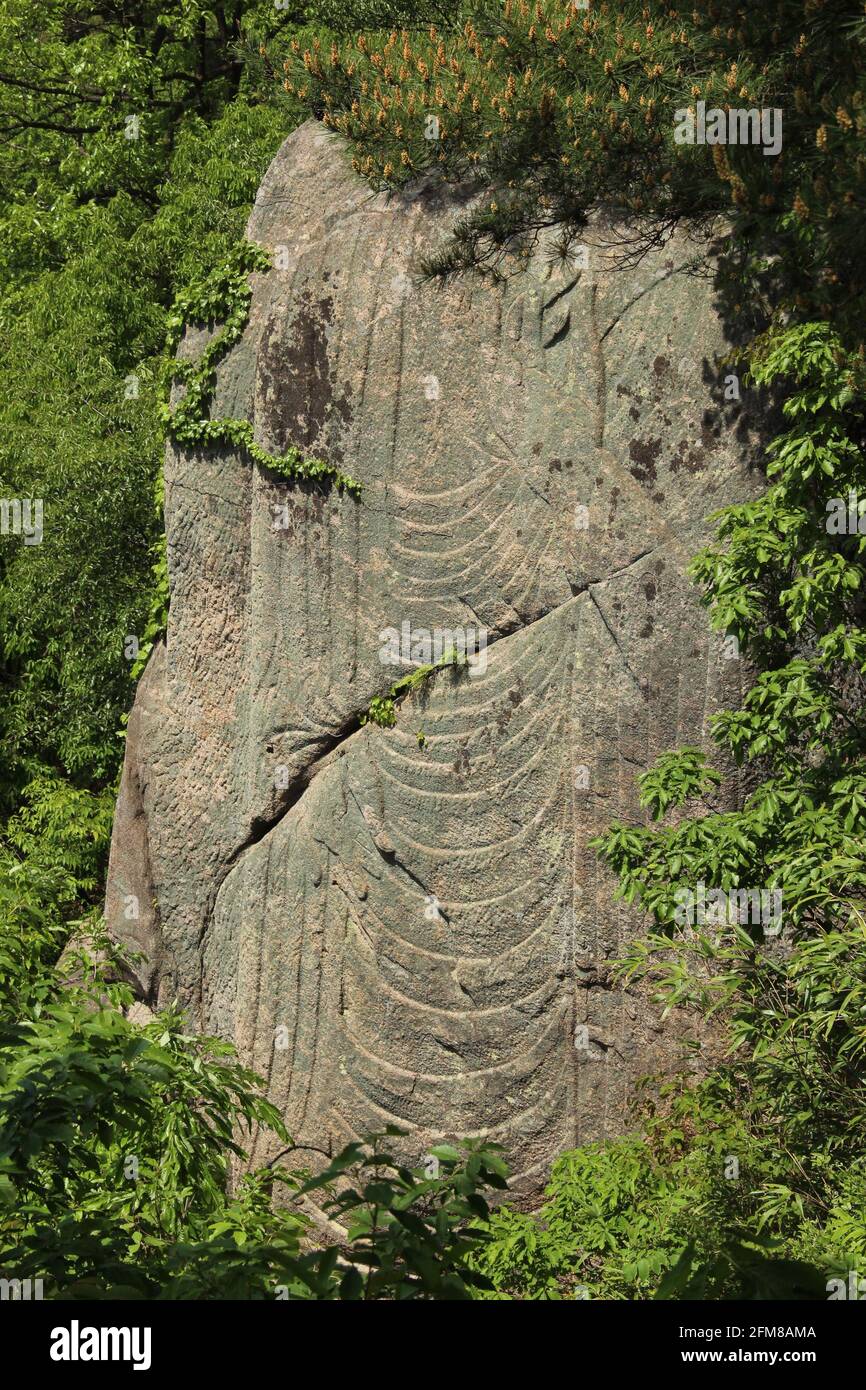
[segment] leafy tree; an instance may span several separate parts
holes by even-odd
[[[253,1173],[227,1195],[231,1163],[246,1157],[238,1136],[261,1125],[288,1139],[277,1111],[262,1097],[260,1079],[237,1064],[230,1045],[187,1033],[179,1016],[170,1011],[142,1027],[123,1015],[133,996],[125,987],[112,983],[111,947],[86,923],[80,924],[79,944],[55,964],[61,927],[42,916],[38,893],[14,882],[3,896],[0,941],[0,1266],[20,1278],[43,1278],[50,1296],[145,1297],[185,1290],[185,1296],[266,1297],[288,1258],[297,1254],[305,1218],[271,1202],[275,1186],[297,1187],[299,1181],[280,1171]],[[18,887],[18,911],[11,910],[10,894]]]
[[[476,1266],[475,1257],[489,1238],[487,1227],[490,1211],[485,1193],[507,1188],[507,1169],[498,1145],[469,1139],[459,1149],[447,1143],[433,1147],[423,1167],[409,1168],[396,1157],[389,1142],[406,1134],[391,1125],[385,1131],[346,1146],[320,1174],[300,1188],[301,1195],[324,1189],[328,1195],[324,1210],[347,1236],[328,1250],[311,1252],[299,1261],[293,1295],[324,1300],[466,1300],[493,1284]]]

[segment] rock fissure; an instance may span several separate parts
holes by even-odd
[[[301,771],[287,790],[276,811],[270,817],[254,817],[247,835],[227,859],[224,872],[216,886],[204,920],[199,944],[202,945],[210,927],[219,895],[228,878],[238,867],[247,853],[261,843],[273,832],[298,804],[320,771],[324,762],[343,744],[361,729],[358,718],[355,714],[338,732],[325,737],[326,747]]]
[[[614,328],[618,326],[625,315],[645,296],[651,293],[659,284],[663,283],[671,277],[686,271],[695,264],[702,263],[705,258],[701,257],[670,268],[663,273],[658,275],[649,285],[640,287],[637,292],[623,307],[600,336],[600,342],[604,342]]]
[[[645,691],[643,686],[633,671],[616,633],[608,621],[600,605],[592,592],[592,585],[586,591],[610,637],[623,659],[624,666],[639,692],[644,695]]]

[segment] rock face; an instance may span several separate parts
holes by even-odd
[[[600,231],[587,238],[586,266],[554,268],[539,252],[526,272],[492,288],[476,280],[418,286],[417,257],[443,243],[459,207],[453,194],[377,197],[352,173],[342,145],[311,122],[287,139],[262,183],[248,234],[275,254],[276,269],[256,277],[249,328],[220,367],[215,413],[251,417],[260,443],[275,451],[292,442],[335,461],[364,484],[361,501],[271,477],[230,452],[167,452],[166,510],[172,595],[168,640],[151,658],[131,716],[106,906],[113,933],[141,953],[141,996],[152,1005],[180,999],[196,1026],[236,1041],[244,1060],[262,1072],[300,1147],[327,1151],[391,1121],[406,1129],[416,1158],[440,1137],[485,1132],[506,1145],[521,1190],[533,1194],[561,1149],[620,1130],[633,1078],[664,1063],[672,1043],[642,998],[612,985],[607,964],[637,927],[587,843],[614,818],[638,816],[634,778],[663,749],[705,742],[708,715],[739,698],[739,662],[726,660],[683,571],[708,532],[707,513],[752,491],[742,447],[721,420],[719,355],[725,348],[708,281],[684,273],[696,246],[675,240],[631,270],[618,269]],[[467,669],[441,672],[401,705],[393,729],[359,724],[359,715],[412,667],[400,658],[404,634],[426,660],[423,637],[464,630],[486,643]],[[200,352],[205,334],[188,334],[186,352]]]

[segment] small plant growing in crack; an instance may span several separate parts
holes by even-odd
[[[368,709],[360,717],[360,725],[372,722],[384,728],[393,727],[396,723],[397,710],[405,697],[425,685],[438,671],[468,666],[468,658],[452,646],[434,663],[421,665],[392,685],[386,695],[373,697]],[[424,747],[425,737],[422,732],[418,737],[419,746]]]

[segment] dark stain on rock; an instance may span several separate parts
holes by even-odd
[[[670,361],[665,357],[661,355],[654,360],[653,367],[653,371],[657,377],[662,377],[670,368]]]
[[[629,416],[636,422],[640,417],[640,413],[634,405],[629,408]]]
[[[661,451],[661,439],[647,440],[634,439],[629,446],[629,455],[634,465],[630,470],[631,474],[641,483],[649,483],[654,485],[657,479],[656,462]]]
[[[701,439],[700,444],[690,442],[686,440],[680,440],[677,446],[677,450],[671,463],[671,472],[675,474],[683,469],[692,474],[701,473],[706,466],[708,454],[717,448],[717,441],[713,429],[704,423],[701,428]]]
[[[300,296],[293,324],[284,337],[280,330],[281,319],[273,317],[264,330],[258,357],[260,396],[264,403],[263,431],[275,452],[283,452],[291,445],[307,451],[326,451],[330,462],[342,463],[339,435],[352,418],[349,386],[339,392],[327,352],[327,328],[333,322],[334,303],[330,295],[315,299],[308,289]]]
[[[506,695],[507,704],[501,705],[496,718],[497,730],[500,735],[504,734],[514,711],[522,702],[524,697],[521,682],[518,677],[517,687],[509,690]]]
[[[710,410],[705,410],[702,416],[702,439],[705,432],[714,440],[718,440],[722,432],[722,422],[719,416]]]

